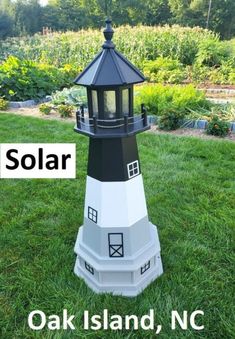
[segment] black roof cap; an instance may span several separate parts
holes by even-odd
[[[122,55],[122,54],[115,50],[115,46],[112,41],[112,39],[114,32],[111,25],[111,20],[107,18],[106,23],[106,27],[103,32],[106,40],[103,45],[102,50],[94,59],[75,80],[75,84],[86,86],[118,86],[130,84],[139,83],[145,81],[144,75]]]

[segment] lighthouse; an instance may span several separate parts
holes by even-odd
[[[139,115],[134,115],[133,104],[133,85],[145,81],[144,75],[120,53],[116,50],[112,39],[114,32],[111,25],[111,20],[107,19],[104,31],[105,41],[101,50],[94,59],[76,79],[74,83],[87,87],[88,112],[84,112],[83,106],[77,113],[74,131],[89,137],[89,149],[83,225],[79,229],[75,247],[77,257],[74,271],[77,276],[83,278],[88,286],[97,293],[109,293],[126,296],[136,296],[163,272],[160,254],[160,246],[157,227],[149,221],[136,139],[136,134],[149,129],[146,112],[143,104]]]

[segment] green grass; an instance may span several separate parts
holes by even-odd
[[[101,331],[97,332],[83,330],[83,312],[88,309],[91,314],[101,314],[105,307],[110,313],[124,315],[129,314],[144,315],[151,307],[155,310],[157,323],[163,326],[160,338],[194,338],[225,339],[234,338],[233,284],[234,274],[232,270],[234,263],[232,243],[234,232],[234,187],[234,166],[235,144],[228,141],[220,140],[210,141],[187,137],[178,137],[167,135],[142,134],[138,136],[138,141],[150,220],[158,226],[163,256],[164,274],[147,288],[142,294],[135,298],[114,297],[110,295],[95,295],[73,272],[75,257],[73,250],[78,228],[82,224],[83,213],[88,139],[73,133],[73,124],[5,114],[0,114],[0,143],[33,142],[77,142],[77,180],[0,180],[0,250],[1,254],[0,269],[0,338],[154,338],[154,332],[133,330],[120,332]],[[34,332],[28,328],[27,317],[30,311],[37,309],[43,310],[47,314],[61,314],[64,308],[76,316],[76,331],[52,331],[46,330]],[[198,332],[191,329],[173,331],[170,327],[171,310],[192,312],[199,309],[204,311],[204,330]]]

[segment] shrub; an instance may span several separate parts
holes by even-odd
[[[187,114],[192,110],[198,110],[202,108],[209,108],[210,104],[208,100],[206,100],[204,92],[198,90],[192,85],[183,86],[179,85],[163,85],[159,84],[157,85],[146,85],[138,87],[135,99],[135,111],[137,112],[141,103],[144,103],[147,109],[150,114],[160,115],[164,114],[168,111],[180,112],[186,114]]]
[[[188,77],[189,81],[191,81],[195,83],[204,83],[208,81],[209,81],[210,69],[209,67],[205,66],[200,66],[197,64],[192,65],[194,66],[189,66],[187,69]]]
[[[75,73],[73,69],[67,65],[62,68],[58,68],[47,64],[41,64],[27,60],[22,60],[11,55],[4,63],[0,65],[0,73],[1,93],[9,100],[18,100],[20,101],[30,99],[38,99],[42,98],[56,90],[64,87],[70,85]]]
[[[46,115],[49,115],[52,109],[52,106],[48,104],[44,103],[39,106],[39,111]]]
[[[219,67],[213,66],[214,67],[204,66],[200,66],[199,64],[195,64],[192,66],[188,66],[187,69],[187,80],[191,82],[199,83],[203,83],[226,84],[235,84],[235,64],[233,58],[221,62],[221,64]]]
[[[235,62],[233,59],[229,59],[229,60],[221,62],[221,66],[218,68],[212,69],[209,74],[209,80],[211,83],[220,84],[235,84]]]
[[[180,126],[183,122],[184,114],[183,112],[173,111],[173,110],[165,113],[160,116],[158,122],[158,127],[163,130],[174,130],[180,127]]]
[[[180,83],[184,80],[186,79],[186,73],[184,69],[183,64],[176,60],[169,58],[160,57],[153,61],[146,61],[144,64],[144,73],[148,78],[151,81],[167,83]]]
[[[0,97],[0,111],[6,110],[7,109],[9,105],[8,101],[7,101],[3,98]]]
[[[229,127],[229,123],[220,119],[218,116],[213,116],[210,122],[208,123],[206,131],[207,134],[223,137],[227,136],[230,130]]]
[[[71,117],[73,113],[74,109],[74,107],[70,105],[66,105],[62,104],[57,107],[57,108],[60,115],[60,116],[64,118]]]
[[[199,44],[198,50],[195,61],[198,65],[202,65],[212,67],[221,65],[222,61],[223,61],[229,58],[230,54],[230,50],[228,46],[219,41],[218,37],[209,37],[206,39],[202,39]]]

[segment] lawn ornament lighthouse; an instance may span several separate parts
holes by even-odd
[[[119,295],[130,296],[136,296],[151,282],[163,272],[160,254],[160,246],[156,226],[149,222],[136,140],[136,134],[149,129],[146,113],[143,104],[140,116],[133,115],[133,84],[143,82],[146,78],[121,54],[115,50],[115,46],[112,41],[113,33],[110,20],[106,20],[106,27],[104,31],[105,40],[101,51],[76,79],[75,83],[86,87],[88,100],[88,114],[84,114],[83,106],[77,113],[76,132],[89,136],[89,152],[84,215],[84,224],[80,227],[75,247],[77,258],[75,266],[75,274],[84,279],[88,286],[96,292],[107,292]]]

